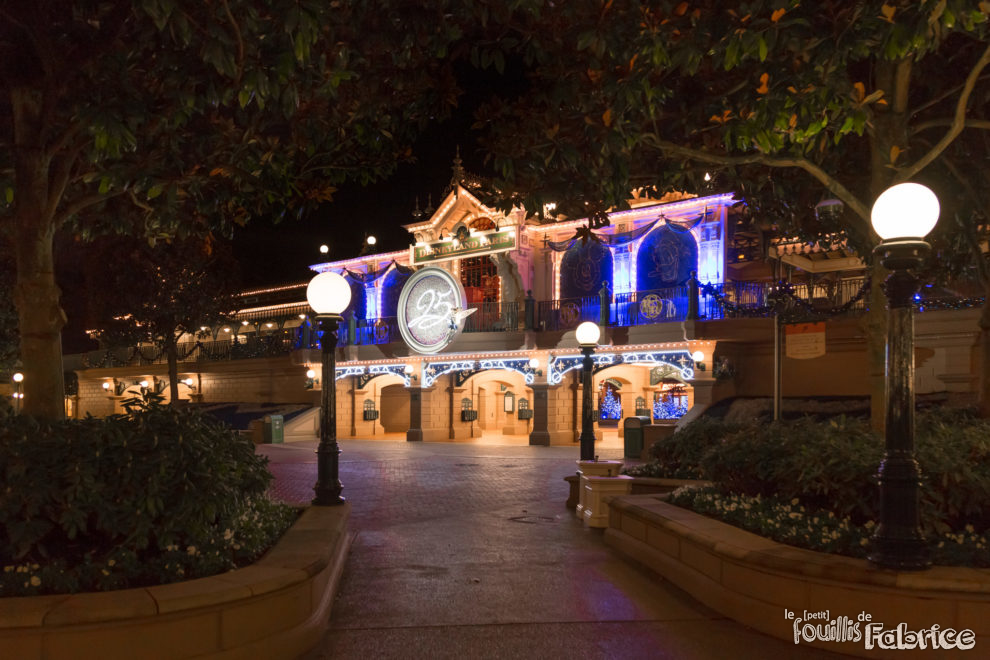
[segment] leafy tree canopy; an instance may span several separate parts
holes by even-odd
[[[370,181],[389,173],[400,160],[410,158],[409,142],[427,120],[446,114],[455,98],[455,84],[442,55],[461,29],[444,18],[445,3],[421,4],[380,0],[92,0],[68,3],[57,0],[11,0],[0,5],[0,237],[11,240],[18,270],[15,290],[27,387],[25,412],[58,418],[62,411],[59,332],[65,321],[54,280],[52,241],[55,231],[70,231],[83,239],[110,232],[156,238],[223,232],[259,213],[296,214],[329,199],[341,181]]]
[[[990,53],[985,37],[990,3],[954,0],[916,2],[759,0],[749,2],[679,1],[644,3],[616,0],[594,3],[556,3],[523,1],[502,36],[491,41],[528,62],[533,92],[524,99],[494,104],[479,116],[504,193],[503,206],[522,203],[535,212],[550,200],[572,215],[584,215],[584,209],[623,208],[633,189],[661,192],[673,189],[700,190],[707,171],[773,221],[814,238],[842,229],[864,255],[873,242],[868,222],[872,198],[891,183],[932,176],[930,166],[948,156],[947,149],[966,131],[985,130],[988,88],[985,75]],[[838,226],[821,226],[810,209],[825,196],[840,198],[847,208]],[[936,190],[951,201],[954,192]]]

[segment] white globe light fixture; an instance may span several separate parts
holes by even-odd
[[[316,371],[312,369],[308,369],[306,373],[306,377],[309,379],[315,379],[316,375]]]
[[[346,308],[350,302],[351,294],[350,287],[344,277],[331,271],[327,271],[317,275],[308,283],[306,295],[310,307],[319,315],[332,315],[339,316]]]
[[[695,350],[691,355],[692,359],[696,362],[702,362],[705,356],[703,352],[699,350]]]
[[[193,378],[189,377],[186,378],[181,381],[187,386],[191,388],[194,382]]]
[[[141,380],[143,381],[140,381],[139,386],[144,389],[147,389],[149,386],[149,381],[145,380]]]
[[[409,364],[406,364],[403,369],[403,371],[406,375],[410,375],[413,373],[414,369],[413,365]]]
[[[588,346],[597,346],[600,336],[600,327],[594,322],[587,321],[580,324],[575,331],[576,338],[579,345],[583,347]]]
[[[321,254],[328,254],[329,250],[329,246],[325,244],[321,244],[323,245],[320,245],[319,250]]]
[[[369,246],[373,246],[377,244],[377,238],[373,235],[369,235],[366,240],[366,241]]]
[[[530,368],[532,369],[536,369],[540,366],[540,362],[538,358],[534,357],[531,357],[528,363]]]
[[[873,206],[871,214],[871,222],[876,233],[885,241],[900,238],[910,238],[919,239],[925,237],[936,225],[940,211],[938,199],[932,191],[923,185],[915,183],[902,183],[889,188],[879,196]]]
[[[12,379],[15,383],[19,383],[23,382],[24,378],[24,377],[23,373],[18,372],[13,374]]]
[[[111,382],[105,381],[102,384],[102,388],[105,390],[110,390],[112,386]]]

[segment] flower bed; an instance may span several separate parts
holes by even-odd
[[[721,493],[716,487],[685,486],[676,490],[669,495],[667,502],[725,522],[775,541],[806,549],[865,559],[875,526],[872,519],[861,525],[854,523],[849,516],[839,517],[830,511],[808,509],[801,505],[798,498],[783,500],[779,498]],[[933,543],[932,551],[934,564],[949,566],[990,567],[990,553],[986,550],[990,544],[990,533],[978,533],[972,525],[967,525],[962,531],[942,533]]]
[[[809,549],[864,558],[880,510],[875,474],[883,455],[883,441],[864,421],[840,416],[826,421],[809,418],[766,424],[746,424],[701,418],[651,447],[652,463],[628,471],[629,475],[654,478],[679,476],[710,480],[715,486],[701,490],[678,492],[670,501],[781,542]],[[922,530],[931,543],[935,562],[947,565],[990,567],[990,509],[985,505],[990,499],[990,423],[959,410],[933,410],[919,414],[916,435],[917,459],[924,475],[920,493]]]

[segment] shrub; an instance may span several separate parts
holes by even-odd
[[[778,422],[750,428],[727,437],[706,454],[702,462],[702,473],[715,482],[726,492],[764,496],[776,495],[786,500],[799,498],[804,505],[817,508],[826,508],[841,517],[852,517],[858,524],[876,516],[877,494],[874,475],[882,455],[883,443],[862,420],[841,416],[826,422],[818,422],[811,418]]]
[[[639,476],[686,479],[703,479],[702,460],[706,453],[721,442],[725,438],[750,427],[748,425],[709,417],[701,417],[679,429],[669,437],[654,443],[649,451],[653,461],[639,470],[630,469],[627,473]]]
[[[264,458],[256,455],[251,441],[192,409],[142,405],[130,415],[117,415],[102,419],[51,421],[9,415],[0,421],[0,472],[5,486],[0,501],[0,559],[6,566],[0,578],[0,588],[11,586],[4,578],[19,572],[47,571],[47,580],[24,580],[29,593],[138,586],[214,573],[251,560],[278,538],[294,517],[290,508],[269,502],[265,494],[271,478]]]
[[[870,429],[866,421],[839,416],[823,423],[809,418],[748,427],[724,435],[715,443],[712,438],[698,440],[697,447],[708,445],[702,457],[699,476],[715,482],[723,492],[767,497],[773,495],[788,501],[795,498],[808,508],[825,509],[860,524],[879,517],[879,500],[876,474],[884,453],[884,440]],[[979,531],[990,529],[990,512],[985,505],[990,499],[990,422],[955,411],[935,411],[919,413],[916,434],[916,456],[922,470],[921,505],[922,527],[931,536],[962,530],[969,524]]]

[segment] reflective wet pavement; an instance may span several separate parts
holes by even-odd
[[[322,644],[305,656],[306,660],[329,658],[834,658],[839,656],[773,639],[728,620],[604,546],[601,532],[587,529],[564,505],[569,489],[563,477],[574,473],[578,447],[542,447],[342,440],[340,471],[345,496],[352,505],[351,529],[357,533]],[[311,499],[316,470],[313,442],[261,447],[276,478],[275,495],[289,501],[305,502]],[[621,449],[601,449],[600,458],[621,458]]]

